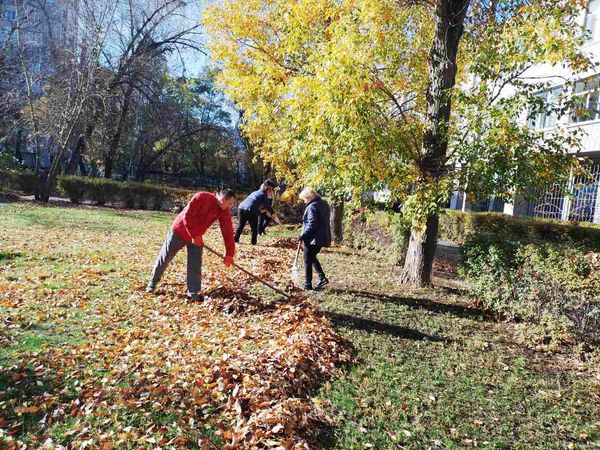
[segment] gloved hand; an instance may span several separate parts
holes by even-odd
[[[225,256],[224,261],[224,265],[227,267],[229,267],[233,265],[234,264],[234,260],[233,256]]]
[[[192,238],[192,243],[199,246],[203,246],[204,245],[203,240],[201,236],[196,236],[198,237]]]

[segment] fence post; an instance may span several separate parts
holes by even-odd
[[[569,220],[571,205],[571,198],[569,195],[565,195],[563,201],[563,205],[561,213],[561,220],[567,221]],[[572,193],[573,183],[574,179],[573,178],[573,170],[571,169],[569,174],[569,178],[567,184],[567,190],[569,194]]]

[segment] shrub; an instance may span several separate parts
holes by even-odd
[[[131,186],[131,183],[127,182],[128,183],[124,183],[122,190],[121,188],[121,193],[120,197],[126,208],[132,209],[136,207],[136,201],[138,193],[134,186]]]
[[[0,170],[10,170],[19,171],[23,167],[17,158],[13,155],[12,151],[3,150],[0,146]],[[0,144],[2,143],[0,140]]]
[[[569,343],[582,342],[595,345],[600,344],[600,254],[583,250],[568,244],[536,241],[510,240],[500,235],[482,234],[471,236],[464,245],[464,264],[461,270],[473,287],[472,295],[487,309],[508,318],[526,321],[536,325],[527,329],[528,337],[537,343]]]
[[[31,172],[12,170],[0,170],[0,185],[2,189],[19,191],[30,194],[35,192],[37,181],[35,174]]]
[[[187,190],[181,189],[172,189],[170,192],[171,197],[170,199],[171,205],[171,209],[179,212],[188,204],[195,192]]]
[[[440,237],[459,243],[464,243],[471,235],[483,233],[491,233],[501,235],[511,239],[518,239],[539,240],[553,242],[563,242],[567,240],[578,243],[593,251],[600,251],[600,226],[593,224],[534,218],[515,217],[500,213],[465,213],[458,211],[446,210],[440,217],[440,226],[439,231]]]
[[[87,193],[88,199],[99,205],[104,205],[108,202],[113,203],[117,203],[120,199],[120,194],[123,186],[120,183],[113,180],[102,178],[90,178],[87,180]]]
[[[182,209],[192,196],[194,192],[181,189],[175,189],[157,185],[133,182],[123,182],[110,179],[98,178],[64,176],[59,178],[59,185],[61,192],[75,202],[86,200],[102,205],[107,203],[122,204],[129,208],[135,208],[146,209],[151,208],[156,210],[177,208]]]
[[[396,264],[402,262],[408,245],[408,240],[410,232],[410,225],[403,219],[401,214],[393,212],[383,211],[372,211],[367,208],[362,208],[349,212],[346,217],[345,228],[346,241],[352,246],[356,248],[363,248],[387,255],[392,263]]]
[[[132,182],[128,184],[130,189],[134,191],[136,195],[135,199],[136,207],[140,209],[151,209],[160,210],[163,202],[168,198],[168,189],[163,189],[161,186]]]
[[[86,192],[86,185],[81,177],[69,176],[64,176],[59,179],[58,187],[60,195],[65,195],[74,203],[79,203],[83,199]]]

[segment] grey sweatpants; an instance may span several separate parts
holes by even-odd
[[[154,266],[151,278],[149,284],[154,287],[161,279],[168,265],[174,257],[183,247],[187,247],[187,285],[188,295],[194,295],[199,293],[201,289],[201,271],[203,247],[191,243],[187,243],[171,230],[169,230]]]

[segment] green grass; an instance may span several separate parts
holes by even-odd
[[[407,291],[396,285],[389,271],[373,258],[362,258],[360,268],[348,263],[348,255],[332,255],[322,259],[331,274],[333,288],[314,295],[314,299],[327,312],[344,336],[354,344],[359,362],[321,390],[320,397],[337,426],[335,432],[337,448],[527,448],[580,448],[600,445],[600,392],[595,367],[578,363],[576,354],[550,354],[527,349],[517,340],[516,325],[495,323],[449,289]]]
[[[574,352],[547,353],[526,348],[518,339],[519,325],[494,322],[454,290],[441,287],[433,290],[409,291],[397,286],[385,256],[377,257],[342,247],[324,253],[321,259],[331,281],[330,288],[310,295],[356,349],[357,363],[340,371],[340,376],[322,385],[317,398],[334,421],[332,446],[339,449],[366,448],[590,448],[600,446],[600,390],[595,366],[580,362]],[[97,325],[108,304],[116,310],[128,311],[132,288],[143,284],[174,214],[147,212],[124,212],[100,208],[63,208],[16,203],[0,205],[0,301],[3,286],[22,286],[24,290],[0,303],[0,314],[12,324],[5,333],[10,339],[0,345],[0,366],[8,367],[18,354],[44,351],[49,348],[76,348]],[[177,415],[126,410],[112,411],[134,427],[158,422],[168,427],[177,420]],[[51,380],[37,380],[31,371],[31,377],[9,395],[21,398],[54,388]],[[66,419],[47,431],[58,443],[69,443],[72,424]],[[259,241],[267,244],[278,237],[297,237],[297,227],[269,230],[269,235]],[[193,438],[209,438],[217,447],[223,443],[208,424],[201,424]],[[10,378],[0,374],[0,392],[12,387]],[[26,430],[34,432],[38,415],[27,418]],[[126,314],[112,329],[124,329],[129,326]],[[272,295],[258,285],[252,289],[268,298]],[[121,257],[132,252],[141,255],[137,261]],[[30,301],[41,294],[44,302]],[[240,260],[241,264],[251,268],[250,261]],[[169,436],[177,436],[175,427]],[[184,265],[183,258],[175,264]]]

